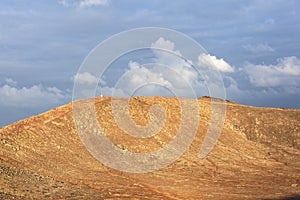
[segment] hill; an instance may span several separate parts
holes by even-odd
[[[197,100],[200,107],[199,117],[199,124],[195,138],[185,153],[173,163],[162,169],[147,173],[129,173],[109,168],[94,158],[88,151],[80,139],[76,130],[72,110],[72,103],[53,109],[47,112],[15,123],[0,129],[0,199],[222,199],[226,200],[235,199],[300,199],[300,110],[273,108],[261,108],[246,106],[231,102],[225,102],[227,107],[225,122],[221,135],[215,147],[207,157],[200,159],[198,155],[209,126],[211,117],[211,98],[205,97]],[[152,119],[148,109],[155,104],[161,104],[166,110],[166,122],[158,135],[148,138],[135,138],[124,133],[115,121],[111,107],[111,97],[100,97],[95,99],[95,107],[98,121],[110,140],[116,145],[124,150],[140,153],[154,151],[171,142],[179,128],[182,111],[176,98],[150,97],[136,97],[129,100],[129,108],[131,117],[135,123],[144,126]],[[180,99],[186,103],[189,99]],[[120,99],[121,102],[129,99]]]

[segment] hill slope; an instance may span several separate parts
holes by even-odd
[[[107,167],[91,156],[82,143],[76,131],[72,113],[72,103],[53,109],[43,114],[26,119],[0,129],[0,199],[127,199],[227,199],[277,199],[293,196],[298,199],[300,191],[300,111],[291,109],[259,108],[240,105],[232,102],[227,102],[226,122],[219,140],[212,152],[204,160],[198,157],[199,151],[210,122],[211,98],[202,98],[198,100],[201,109],[199,126],[196,136],[188,150],[175,162],[163,169],[149,173],[135,174],[118,171]],[[95,104],[97,115],[101,125],[113,143],[127,151],[144,152],[157,150],[172,140],[180,122],[180,111],[177,100],[173,98],[151,97],[140,97],[130,99],[130,111],[132,118],[137,124],[146,125],[150,118],[148,112],[151,105],[158,103],[166,107],[167,119],[165,126],[157,136],[146,139],[129,137],[117,125],[112,115],[110,97],[95,98]]]

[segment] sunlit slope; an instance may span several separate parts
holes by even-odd
[[[168,199],[257,199],[277,198],[300,194],[300,111],[289,109],[261,108],[245,106],[227,101],[226,121],[221,136],[212,152],[204,159],[199,159],[199,151],[204,138],[210,125],[211,113],[211,98],[202,98],[198,101],[200,108],[200,117],[198,130],[192,144],[182,156],[172,164],[165,168],[151,173],[135,174],[122,172],[108,168],[95,159],[85,148],[78,136],[73,119],[71,103],[39,115],[18,122],[0,129],[0,173],[0,198],[39,199],[103,199],[107,198]],[[148,138],[136,138],[128,135],[118,127],[112,114],[110,97],[95,98],[95,106],[99,123],[106,134],[115,145],[127,151],[131,151],[140,153],[158,150],[171,141],[176,134],[180,126],[181,112],[177,98],[147,97],[139,97],[130,99],[130,114],[133,121],[142,126],[150,122],[149,109],[152,105],[157,104],[164,106],[166,113],[166,122],[163,128],[155,136]],[[127,101],[126,98],[119,101]]]

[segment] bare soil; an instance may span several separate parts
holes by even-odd
[[[51,110],[47,112],[15,123],[0,129],[0,199],[222,199],[226,200],[237,199],[300,199],[300,110],[273,108],[261,108],[246,106],[227,101],[226,121],[221,136],[212,152],[204,160],[198,157],[200,148],[210,123],[211,114],[211,99],[206,97],[198,100],[201,109],[199,126],[196,136],[188,150],[177,160],[165,168],[149,173],[138,174],[121,172],[107,167],[97,160],[88,152],[78,136],[73,119],[71,103]],[[117,125],[112,114],[110,97],[95,98],[95,106],[99,123],[112,142],[119,147],[127,151],[140,152],[155,151],[171,141],[179,128],[181,115],[179,104],[177,98],[147,97],[138,97],[130,99],[130,114],[134,122],[140,125],[145,125],[150,121],[149,108],[156,103],[165,107],[167,116],[165,127],[156,135],[149,138],[135,138],[126,134]],[[128,99],[119,99],[126,102]]]

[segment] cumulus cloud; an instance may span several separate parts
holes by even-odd
[[[114,87],[116,97],[117,96],[130,96],[140,88],[138,95],[158,95],[167,96],[172,95],[187,97],[193,97],[192,92],[198,93],[201,92],[206,91],[201,75],[191,66],[191,62],[184,59],[182,59],[182,55],[180,51],[176,49],[176,43],[161,37],[151,44],[152,52],[154,56],[151,61],[151,63],[142,64],[135,61],[129,61],[127,70],[118,81],[118,85]],[[104,95],[107,95],[106,91],[112,94],[113,87],[110,89],[104,86],[102,89]]]
[[[79,7],[83,7],[82,8],[94,6],[105,5],[108,3],[108,0],[81,0],[79,4]]]
[[[192,61],[182,59],[182,55],[180,51],[176,50],[175,43],[173,42],[160,37],[158,40],[153,43],[152,43],[151,47],[154,48],[153,52],[156,57],[154,61],[159,64],[162,65],[168,66],[177,73],[181,75],[183,79],[184,79],[191,84],[195,82],[199,76],[195,70],[191,67]],[[180,80],[172,80],[172,83],[175,84],[174,87],[179,87],[184,83],[180,83]],[[170,76],[166,71],[165,76],[165,77],[169,77]],[[155,50],[157,49],[163,49],[161,50]],[[159,66],[156,67],[159,68]]]
[[[253,53],[271,52],[275,51],[272,47],[267,44],[246,44],[248,45],[244,45],[243,48]]]
[[[151,44],[151,47],[154,48],[166,50],[171,51],[171,52],[176,54],[180,56],[181,56],[181,55],[180,51],[176,50],[175,47],[175,43],[169,40],[167,40],[162,37],[159,38],[159,39]]]
[[[163,95],[164,91],[163,92],[164,88],[172,88],[172,85],[161,72],[157,71],[153,67],[145,66],[131,60],[128,65],[129,69],[124,73],[117,83],[113,89],[105,88],[105,86],[102,90],[105,95],[107,95],[107,91],[110,95],[128,97],[134,95],[152,95],[154,94],[159,95]]]
[[[66,7],[75,6],[82,8],[85,8],[95,6],[107,5],[109,2],[109,0],[58,0],[58,3]]]
[[[12,86],[6,84],[1,87],[0,88],[0,100],[1,106],[15,108],[13,109],[24,108],[35,108],[37,109],[43,107],[47,107],[50,105],[58,104],[66,100],[69,96],[69,95],[55,87],[50,87],[46,88],[41,85],[34,85],[30,87],[24,87],[20,88]]]
[[[81,84],[88,84],[93,85],[98,84],[98,82],[103,84],[105,83],[102,79],[98,78],[90,73],[89,72],[85,72],[83,73],[79,73],[75,75],[73,79],[78,83]]]
[[[159,84],[166,86],[170,86],[170,83],[164,79],[162,73],[156,73],[150,69],[143,66],[140,66],[138,63],[134,62],[131,61],[129,64],[130,69],[126,72],[129,73],[128,79],[129,78],[131,79],[126,81],[127,82],[128,82],[134,86],[143,84],[144,83],[151,83],[151,82]],[[132,85],[126,85],[126,87],[130,86]]]
[[[246,71],[249,77],[250,81],[254,86],[261,87],[274,87],[295,86],[299,86],[300,84],[300,61],[297,57],[293,56],[289,57],[285,57],[277,60],[277,63],[273,65],[260,65],[248,64],[246,67]]]
[[[77,100],[78,99],[92,98],[91,97],[99,95],[103,93],[101,89],[102,88],[107,87],[106,83],[102,78],[98,78],[92,74],[88,72],[84,72],[82,73],[78,73],[73,77],[70,79],[73,80],[76,85],[76,96],[72,96]],[[107,94],[106,92],[105,95],[111,95],[111,93]]]
[[[0,87],[0,105],[1,115],[3,116],[0,120],[0,127],[7,125],[11,123],[40,113],[57,106],[62,105],[70,101],[71,99],[70,91],[63,91],[56,87],[45,87],[41,84],[28,87],[21,87],[13,86],[10,84],[5,84]],[[11,78],[6,80],[12,80]]]
[[[198,62],[199,66],[201,66],[210,67],[220,71],[221,72],[234,72],[234,68],[222,58],[220,58],[220,59],[215,56],[209,54],[201,53],[198,58]]]
[[[15,86],[17,85],[17,81],[16,81],[11,78],[6,78],[5,81],[8,85]]]

